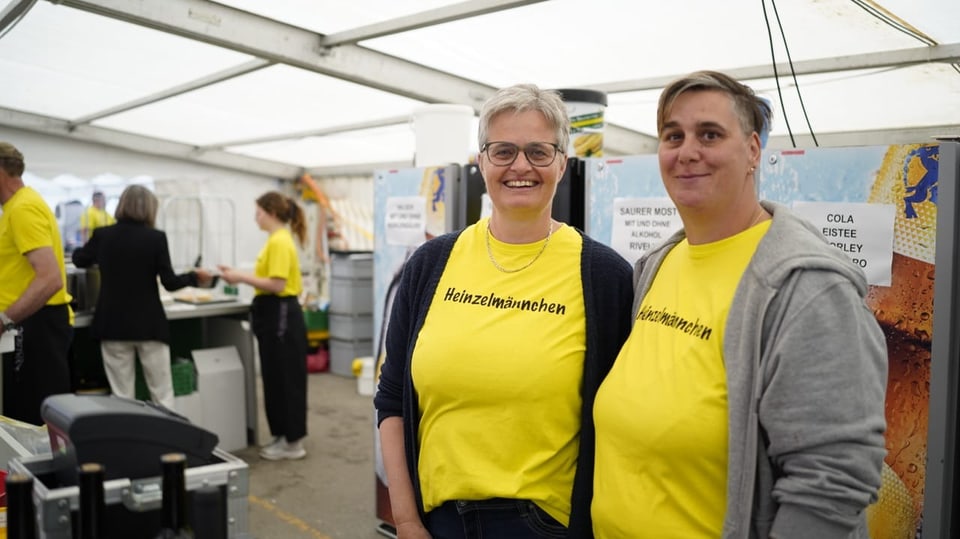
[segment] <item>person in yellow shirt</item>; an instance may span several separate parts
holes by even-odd
[[[421,245],[405,263],[393,300],[384,342],[385,357],[374,402],[377,412],[382,456],[397,539],[591,537],[590,506],[593,481],[593,396],[630,331],[631,266],[616,252],[573,227],[552,218],[554,197],[568,165],[569,117],[560,94],[529,84],[517,84],[499,90],[481,106],[478,135],[479,149],[477,160],[492,207],[491,215],[460,230],[436,237]]]
[[[865,508],[877,498],[885,452],[885,396],[888,358],[884,333],[866,302],[868,283],[864,272],[844,253],[829,244],[817,228],[781,204],[759,198],[757,188],[762,157],[762,133],[768,131],[772,110],[753,90],[725,73],[702,70],[674,80],[662,91],[657,110],[658,158],[663,186],[676,207],[684,228],[641,256],[634,268],[633,328],[595,399],[596,451],[592,512],[595,539],[714,539],[719,538],[868,539]]]
[[[302,291],[302,278],[294,235],[302,247],[306,240],[306,224],[304,211],[293,199],[278,192],[269,192],[256,199],[256,221],[260,229],[269,234],[268,240],[258,255],[253,273],[245,273],[226,266],[219,266],[222,278],[229,284],[244,283],[255,287],[255,296],[251,307],[252,329],[257,338],[267,422],[274,441],[260,450],[260,456],[266,460],[301,459],[307,455],[302,441],[306,436],[307,380],[306,361],[307,347],[306,326],[298,297]]]
[[[83,242],[88,242],[94,229],[115,224],[115,219],[105,210],[106,200],[104,193],[100,191],[94,191],[92,198],[92,203],[81,216],[81,238]]]
[[[62,242],[57,221],[50,207],[36,191],[24,184],[22,177],[25,166],[23,154],[10,143],[0,142],[0,261],[0,334],[11,331],[17,332],[14,351],[3,354],[3,415],[42,426],[40,408],[43,400],[50,395],[69,392],[71,388],[68,356],[73,334],[73,314],[69,306],[71,298],[67,291]]]

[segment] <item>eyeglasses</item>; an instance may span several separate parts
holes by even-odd
[[[558,153],[564,152],[556,143],[538,142],[533,142],[524,146],[522,150],[528,162],[534,167],[547,167],[554,162]],[[484,144],[481,148],[481,152],[485,152],[491,163],[497,166],[508,166],[514,163],[520,152],[521,148],[516,144],[509,142],[496,141]]]

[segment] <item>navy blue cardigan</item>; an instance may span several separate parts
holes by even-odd
[[[568,536],[576,539],[593,537],[590,510],[593,488],[594,450],[595,436],[592,409],[598,387],[612,366],[621,347],[630,332],[633,292],[631,267],[617,252],[578,231],[582,235],[581,270],[585,316],[586,345],[581,393],[582,398],[580,447],[571,500],[572,504]],[[410,362],[416,341],[453,246],[461,230],[432,239],[420,247],[405,264],[393,304],[386,337],[386,360],[382,368],[378,390],[374,400],[378,415],[378,424],[388,417],[399,416],[403,417],[406,459],[419,510],[423,519],[423,506],[417,467],[419,415],[418,401],[410,373]]]

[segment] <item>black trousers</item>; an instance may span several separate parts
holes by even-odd
[[[487,538],[506,539],[565,539],[568,535],[568,529],[529,500],[497,498],[482,500],[462,500],[448,501],[426,514],[426,527],[434,539],[483,539]]]
[[[44,425],[40,411],[43,400],[51,395],[71,392],[69,352],[73,336],[73,330],[69,318],[69,309],[67,305],[44,307],[20,323],[20,335],[16,337],[17,350],[3,354],[3,412],[5,416],[36,425]]]
[[[307,384],[306,356],[307,352],[306,328],[301,307],[296,297],[281,297],[273,295],[259,295],[254,298],[251,310],[252,329],[258,341],[264,397],[264,407],[269,428],[273,436],[284,436],[290,443],[306,436]]]

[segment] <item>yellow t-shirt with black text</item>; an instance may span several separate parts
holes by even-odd
[[[419,431],[420,452],[418,470],[426,512],[449,500],[500,497],[531,500],[561,523],[569,522],[571,492],[579,446],[581,399],[580,395],[586,339],[580,266],[582,237],[567,225],[554,232],[542,254],[531,266],[515,273],[502,273],[491,263],[485,244],[486,218],[461,233],[447,262],[415,346],[411,367],[421,415]],[[519,268],[537,256],[544,241],[520,245],[502,243],[490,237],[491,248],[498,263],[505,268]]]
[[[723,338],[727,315],[738,283],[768,225],[769,220],[735,236],[705,245],[691,245],[684,239],[668,253],[641,304],[630,335],[599,390],[595,401],[596,451],[592,515],[596,539],[703,539],[720,537],[726,508],[728,425],[726,374],[723,357]]]

